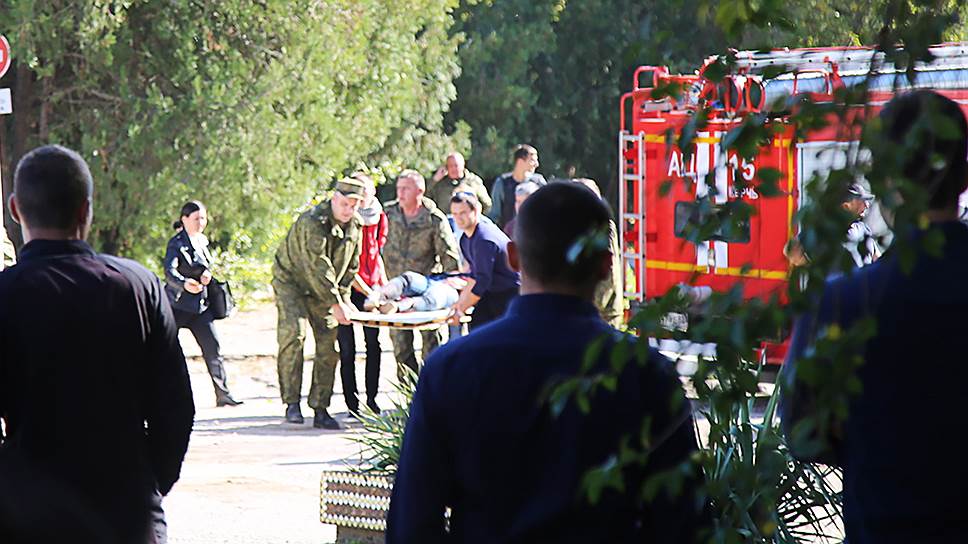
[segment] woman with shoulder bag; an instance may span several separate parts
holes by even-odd
[[[233,398],[228,389],[224,363],[220,353],[220,347],[214,324],[215,317],[210,308],[208,292],[210,285],[214,285],[211,270],[212,258],[208,248],[208,241],[203,232],[207,224],[207,210],[199,201],[190,201],[182,207],[179,221],[175,223],[176,233],[168,242],[164,264],[166,283],[165,290],[170,300],[177,326],[189,329],[199,345],[214,387],[217,407],[235,406],[243,403]]]

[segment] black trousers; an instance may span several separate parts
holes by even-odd
[[[220,353],[220,345],[214,325],[214,318],[211,311],[207,310],[200,315],[173,309],[174,316],[178,328],[185,328],[189,329],[200,347],[217,396],[228,395],[227,378],[222,357]]]
[[[359,405],[355,366],[356,345],[353,325],[339,325],[337,332],[337,337],[340,353],[340,374],[347,408],[356,409]],[[367,401],[374,401],[378,392],[381,356],[382,352],[378,339],[379,329],[374,327],[363,327],[366,358],[365,369],[365,385]],[[362,311],[365,298],[364,294],[352,289],[351,296],[351,304]]]
[[[503,316],[512,300],[519,295],[519,288],[509,289],[509,290],[493,292],[486,292],[474,307],[474,311],[471,315],[471,320],[468,327],[470,332],[482,326]]]
[[[167,544],[167,524],[164,511],[162,507],[162,495],[157,492],[152,497],[150,502],[148,535],[147,544]]]

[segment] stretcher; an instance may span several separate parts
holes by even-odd
[[[354,311],[348,316],[351,321],[369,327],[387,327],[393,329],[416,330],[429,330],[438,328],[446,323],[451,309],[441,309],[443,310],[405,312],[386,314],[375,312]],[[463,315],[460,323],[469,323],[470,315]]]

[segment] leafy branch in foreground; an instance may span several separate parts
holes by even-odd
[[[410,404],[416,387],[417,375],[407,367],[402,367],[403,379],[393,384],[396,394],[390,396],[392,408],[383,410],[378,414],[366,409],[361,409],[359,418],[363,426],[363,432],[351,435],[350,439],[361,446],[361,464],[352,466],[354,471],[393,477],[399,464],[403,438],[410,412]]]

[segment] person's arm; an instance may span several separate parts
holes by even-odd
[[[491,191],[491,202],[490,213],[486,214],[497,224],[501,216],[502,210],[504,204],[503,199],[503,189],[502,176],[498,176],[493,183]]]
[[[458,300],[453,307],[455,311],[457,320],[462,315],[466,314],[467,310],[477,304],[481,297],[474,293],[475,280],[472,278],[467,280],[465,285],[461,290]]]
[[[376,239],[377,249],[378,253],[382,256],[382,250],[386,244],[389,228],[389,224],[387,216],[385,212],[381,212],[379,220]]]
[[[376,241],[378,252],[377,254],[378,268],[380,275],[376,282],[376,285],[384,285],[389,281],[386,270],[386,266],[383,257],[383,248],[385,247],[389,230],[389,223],[386,213],[381,213]]]
[[[434,236],[434,251],[441,265],[443,272],[452,272],[458,270],[459,264],[459,249],[454,234],[449,225],[448,221],[445,219],[437,222],[437,231]]]
[[[152,470],[156,479],[160,494],[166,495],[178,479],[192,429],[195,411],[190,381],[184,356],[177,335],[177,329],[167,297],[162,295],[160,281],[148,281],[149,308],[153,313],[147,338],[147,370],[145,411],[147,448]]]
[[[648,441],[649,453],[644,467],[646,484],[666,480],[668,485],[660,485],[654,499],[645,503],[641,511],[644,542],[695,542],[708,523],[707,512],[699,499],[702,495],[703,476],[699,464],[692,460],[698,449],[692,406],[686,397],[674,363],[652,348],[646,362],[647,372],[642,373],[639,390],[649,406],[650,434]]]
[[[495,264],[500,253],[499,247],[493,242],[481,239],[479,239],[475,242],[472,241],[469,251],[474,255],[470,260],[473,264],[471,273],[473,278],[472,294],[479,299],[490,289],[493,279]]]
[[[399,463],[393,487],[387,521],[386,544],[433,543],[444,542],[447,538],[444,514],[453,483],[453,471],[443,426],[439,420],[446,412],[435,402],[443,388],[438,382],[434,355],[431,356],[420,375],[410,410],[410,415],[406,426]]]
[[[492,206],[492,200],[482,179],[474,173],[468,173],[468,175],[473,177],[472,185],[475,193],[482,206],[482,213],[487,215]]]
[[[831,322],[828,310],[830,293],[825,289],[819,309],[801,316],[796,320],[788,352],[777,380],[778,386],[782,387],[780,401],[781,424],[791,454],[802,461],[821,462],[828,464],[839,464],[838,457],[841,434],[840,424],[832,419],[831,408],[823,406],[823,402],[818,399],[817,389],[799,376],[801,364],[813,347],[818,331],[825,329]]]
[[[339,280],[340,301],[349,303],[351,294],[351,286],[358,277],[358,273],[360,269],[360,261],[362,249],[362,235],[356,241],[349,265],[343,275]]]
[[[363,294],[364,296],[369,297],[373,291],[371,287],[361,278],[359,274],[357,274],[353,277],[352,288]]]
[[[168,249],[165,250],[165,261],[162,267],[165,271],[165,283],[174,288],[182,290],[196,295],[201,292],[212,278],[211,274],[207,269],[202,274],[201,281],[194,278],[187,277],[178,271],[178,266],[183,263],[178,259],[184,259],[186,263],[190,261],[187,256],[187,249],[176,241],[173,241],[168,243]]]
[[[178,272],[179,261],[180,257],[179,244],[173,241],[168,243],[164,260],[163,266],[166,284],[175,289],[184,289],[186,283],[189,279]]]

